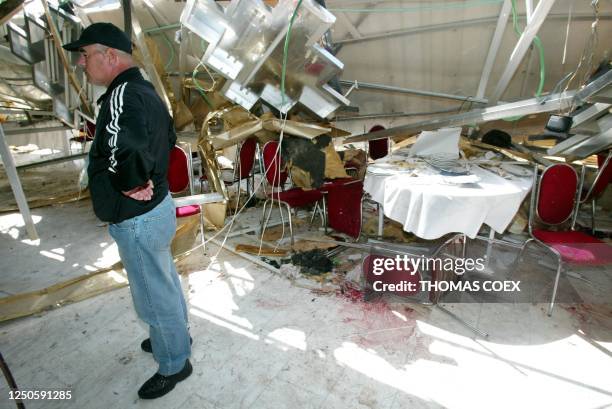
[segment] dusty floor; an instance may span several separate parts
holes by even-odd
[[[542,408],[586,409],[612,407],[612,306],[601,302],[609,301],[611,271],[599,269],[578,272],[584,279],[569,279],[581,296],[592,297],[590,304],[558,305],[552,317],[546,317],[545,304],[444,304],[465,321],[491,334],[488,339],[480,338],[436,307],[386,301],[368,302],[340,293],[317,294],[229,252],[210,245],[205,256],[199,250],[179,263],[179,269],[191,273],[182,279],[190,308],[194,374],[165,397],[149,402],[138,400],[136,390],[157,369],[152,357],[138,348],[147,333],[135,316],[127,287],[41,314],[0,324],[0,350],[22,390],[71,390],[71,401],[26,401],[26,408],[284,408]],[[116,250],[104,227],[99,225],[86,201],[33,210],[41,240],[37,244],[24,240],[24,226],[17,214],[1,214],[0,256],[2,261],[1,296],[39,288],[116,261]],[[552,275],[545,262],[531,258],[526,261],[536,274]],[[12,408],[6,383],[0,383],[0,407]],[[211,265],[209,257],[219,253]]]

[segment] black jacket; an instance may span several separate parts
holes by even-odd
[[[176,141],[176,136],[171,118],[164,104],[151,84],[144,80],[137,67],[133,67],[124,71],[116,77],[98,101],[101,105],[96,124],[96,132],[89,155],[88,177],[91,196],[95,214],[103,221],[116,223],[148,212],[161,202],[168,193],[167,175],[169,152]],[[150,179],[154,182],[153,195],[151,201],[138,201],[125,196],[121,193],[145,184]]]

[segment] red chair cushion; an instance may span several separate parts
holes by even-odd
[[[378,139],[372,140],[368,142],[368,150],[370,158],[374,160],[387,156],[389,148],[388,138]],[[375,125],[370,129],[369,133],[385,130],[385,127],[381,125]]]
[[[576,231],[562,231],[534,230],[533,234],[536,238],[557,251],[565,262],[580,264],[584,264],[601,265],[612,264],[612,246],[596,238],[584,233]]]
[[[363,182],[359,181],[354,183],[346,184],[339,183],[329,187],[327,199],[328,201],[327,213],[328,213],[329,226],[335,230],[347,234],[352,237],[356,238],[360,236],[362,218],[361,213],[361,201],[363,194]]]
[[[242,143],[240,150],[239,161],[240,159],[239,178],[241,180],[247,178],[250,174],[254,163],[256,147],[257,142],[255,138],[249,138]]]
[[[189,171],[190,173],[188,158],[184,150],[177,146],[174,146],[170,152],[167,178],[169,185],[169,189],[171,193],[177,193],[186,190],[189,185]]]
[[[387,156],[388,152],[388,138],[384,138],[382,139],[378,139],[369,141],[369,145],[368,152],[369,150],[369,155],[374,161],[381,158]]]
[[[200,212],[200,206],[198,205],[186,205],[188,206],[177,207],[176,210],[176,217],[178,218],[190,216],[201,213]]]
[[[577,176],[576,172],[571,166],[564,164],[556,164],[546,169],[541,178],[539,190],[538,204],[537,208],[540,219],[547,224],[558,224],[568,219],[574,208],[577,185]]]
[[[602,172],[600,177],[597,182],[596,186],[593,189],[592,196],[596,198],[600,196],[605,190],[608,184],[612,183],[612,160],[610,160],[605,168]],[[598,154],[598,166],[600,170],[603,165],[607,156],[607,155],[603,154]]]
[[[321,191],[317,190],[304,190],[300,188],[294,188],[289,190],[281,192],[275,192],[274,194],[268,193],[268,197],[287,203],[291,207],[299,207],[307,205],[315,202],[322,199],[323,195]]]
[[[288,177],[288,174],[281,162],[279,144],[275,141],[270,141],[265,144],[262,153],[265,176],[267,181],[271,186],[276,187],[284,185]]]

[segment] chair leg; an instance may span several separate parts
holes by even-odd
[[[294,243],[294,233],[293,235],[292,221],[291,208],[287,203],[283,203],[286,205],[288,212],[288,216],[289,226],[291,241],[291,246],[293,249]]]
[[[595,235],[595,211],[596,203],[595,199],[592,199],[591,204],[591,221],[592,235]]]
[[[384,213],[383,208],[381,204],[377,203],[378,219],[378,238],[381,239],[383,238],[384,228]]]
[[[529,243],[535,240],[532,238],[530,238],[524,242],[515,260],[515,261],[517,264],[520,260],[524,251]]]
[[[263,208],[262,217],[260,225],[260,236],[263,240],[264,229],[270,216],[269,214],[267,218],[266,217],[266,208],[268,204],[270,201],[270,199],[267,199],[264,203]],[[270,209],[270,213],[271,215],[271,211]],[[272,204],[271,207],[272,209]]]
[[[556,296],[562,268],[562,261],[560,255],[557,254],[558,264],[557,271],[553,288],[553,292],[547,314],[550,317],[552,314],[553,309]]]
[[[313,208],[310,220],[310,224],[312,225],[314,218],[319,207],[319,201],[315,202],[315,206]]]
[[[206,251],[205,242],[204,223],[203,207],[201,205],[200,207],[200,229],[201,237],[202,247],[204,254]]]
[[[323,224],[325,234],[327,234],[327,218],[326,207],[325,196],[323,196],[322,200],[321,198],[322,204],[322,213],[321,217],[322,221],[322,226]]]

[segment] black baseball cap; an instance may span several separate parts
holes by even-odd
[[[132,53],[132,46],[131,41],[125,33],[116,26],[111,23],[94,23],[84,29],[81,34],[79,39],[73,42],[63,45],[63,48],[69,51],[77,51],[85,46],[93,44],[100,44],[123,51],[130,54]]]

